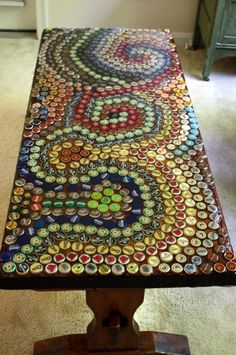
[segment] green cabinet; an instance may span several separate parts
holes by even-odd
[[[203,77],[205,80],[209,80],[209,73],[210,75],[212,65],[217,59],[228,56],[236,56],[236,0],[200,0],[197,17],[193,42],[193,46],[195,49],[199,47],[203,41],[206,48],[206,57],[203,70]]]

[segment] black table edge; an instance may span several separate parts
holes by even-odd
[[[130,275],[116,276],[112,275],[100,276],[71,276],[67,275],[63,276],[57,276],[53,275],[49,276],[21,277],[0,277],[0,289],[11,290],[61,290],[72,290],[102,288],[148,288],[197,287],[220,286],[236,286],[236,273],[221,273],[223,274],[201,275],[191,275],[147,276],[147,277],[136,275]]]

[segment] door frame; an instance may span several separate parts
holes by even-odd
[[[39,39],[40,40],[42,32],[48,25],[48,15],[47,0],[35,0],[36,16],[36,25],[37,39]]]

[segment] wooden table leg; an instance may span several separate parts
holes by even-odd
[[[98,290],[90,290],[86,291],[86,300],[88,305],[94,313],[95,317],[88,326],[86,335],[82,334],[68,335],[50,339],[43,340],[35,343],[34,350],[34,355],[117,355],[143,355],[148,354],[189,355],[190,352],[187,338],[184,336],[164,333],[150,332],[139,332],[139,328],[133,316],[138,307],[142,304],[144,296],[144,289],[100,289]]]
[[[86,301],[88,305],[92,310],[95,316],[91,323],[89,324],[87,329],[88,341],[88,349],[95,350],[109,350],[124,349],[126,350],[139,348],[139,326],[133,318],[133,316],[138,307],[142,304],[144,297],[144,289],[102,289],[98,291],[89,290],[86,294]]]

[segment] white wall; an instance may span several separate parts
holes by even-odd
[[[0,6],[0,29],[36,29],[35,3],[35,0],[25,0],[25,6],[21,7],[17,6]]]
[[[143,28],[170,28],[172,32],[190,34],[193,32],[196,15],[198,0],[38,0],[41,7],[44,3],[44,20],[41,26],[54,27],[120,27]]]

